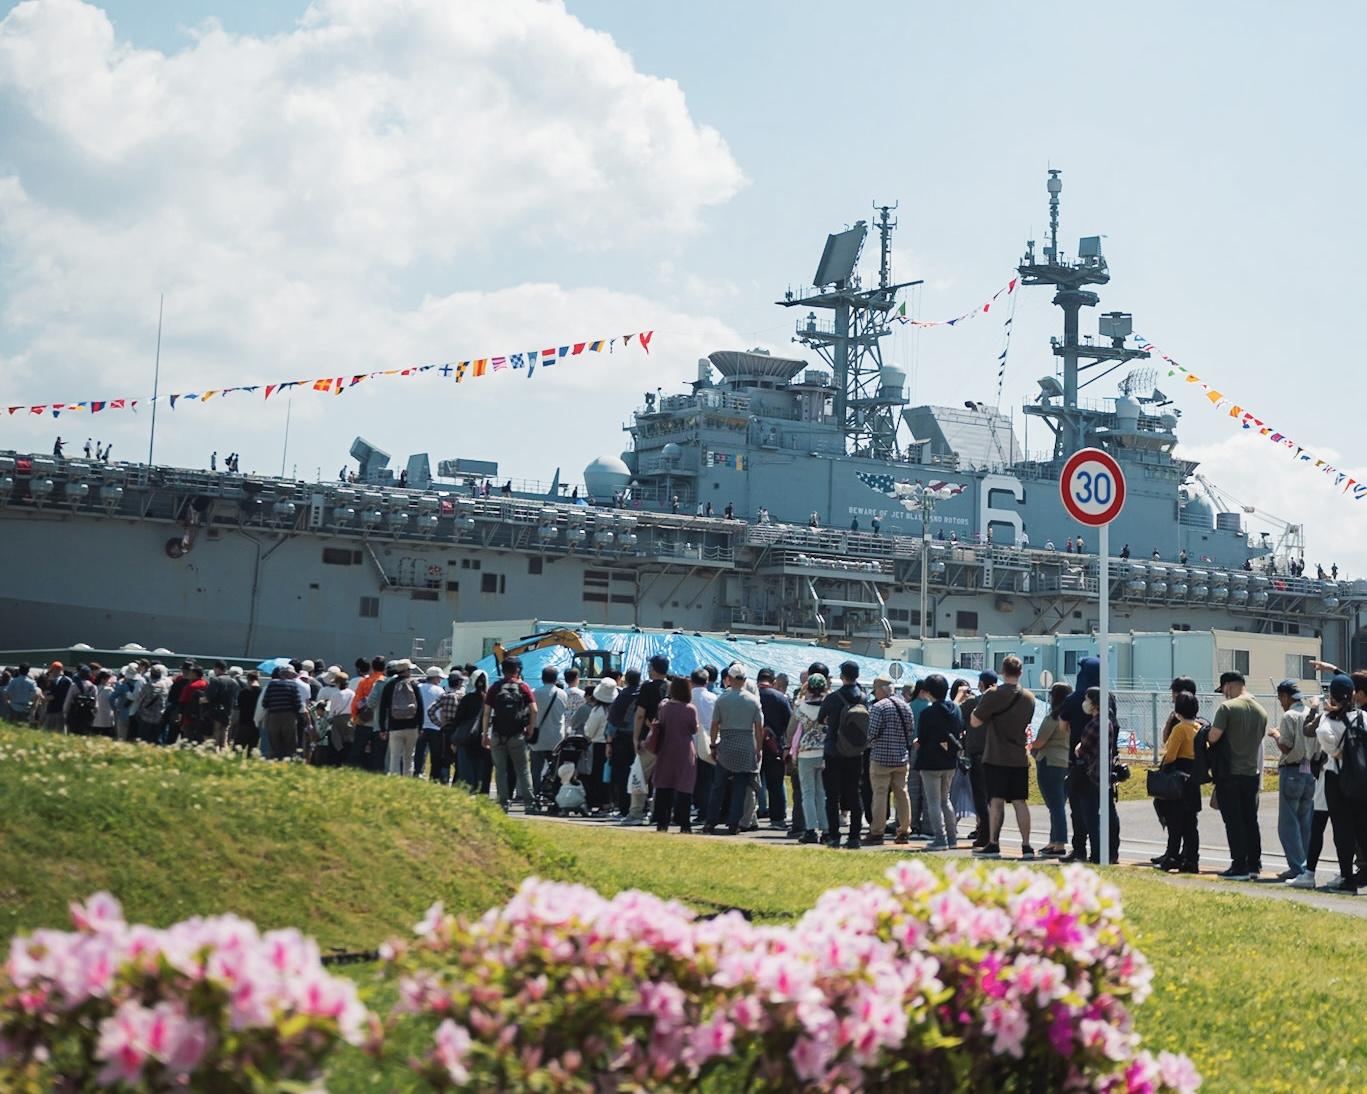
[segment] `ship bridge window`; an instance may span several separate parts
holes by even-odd
[[[434,601],[438,599],[438,592],[435,590],[422,589],[424,590],[413,590],[410,595],[412,600],[417,600]]]
[[[359,615],[363,618],[378,618],[380,605],[379,598],[372,596],[364,596],[360,598],[360,604]]]
[[[961,610],[956,612],[955,624],[956,632],[965,635],[976,634],[979,624],[978,612]]]

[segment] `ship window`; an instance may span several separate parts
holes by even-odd
[[[978,612],[961,610],[956,612],[956,631],[963,634],[976,633],[979,623]]]
[[[492,573],[483,573],[481,580],[481,591],[484,593],[493,593],[500,594],[505,592],[505,575]]]
[[[411,599],[425,601],[434,601],[438,599],[438,592],[435,590],[415,590],[411,592]]]
[[[446,592],[459,592],[459,581],[446,581]]]
[[[461,568],[466,569],[479,570],[481,567],[481,560],[477,559],[470,559],[466,558],[461,560]]]
[[[1286,676],[1291,679],[1302,680],[1313,680],[1318,678],[1313,666],[1313,657],[1308,655],[1288,654],[1286,658]]]
[[[582,595],[582,600],[586,602],[603,603],[607,604],[608,598],[607,593],[593,592],[586,589]]]
[[[611,603],[620,604],[633,604],[637,601],[634,595],[624,594],[617,594],[611,594]]]
[[[1078,667],[1081,659],[1086,655],[1083,651],[1073,650],[1069,650],[1064,652],[1064,674],[1068,676],[1075,676],[1078,671]]]
[[[379,597],[364,596],[360,598],[360,606],[359,615],[363,618],[378,618],[379,614]]]
[[[323,564],[334,565],[353,565],[353,552],[347,548],[323,548],[322,555]]]
[[[543,573],[543,559],[539,558],[530,558],[528,561],[528,573],[531,575],[539,575]]]

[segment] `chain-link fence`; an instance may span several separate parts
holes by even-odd
[[[1161,733],[1172,708],[1171,694],[1167,691],[1116,689],[1114,693],[1120,730],[1120,752],[1140,761],[1157,761],[1162,752]],[[1280,717],[1281,709],[1276,696],[1247,692],[1267,710],[1270,725],[1275,725]],[[1210,720],[1222,698],[1214,693],[1199,696],[1202,716]],[[1268,739],[1264,745],[1265,757],[1277,756],[1274,743]]]

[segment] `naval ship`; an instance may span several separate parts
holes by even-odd
[[[1097,627],[1098,569],[1095,555],[1065,550],[1088,532],[1066,517],[1056,486],[1064,459],[1083,445],[1107,449],[1126,471],[1129,495],[1110,542],[1134,544],[1144,556],[1110,566],[1113,630],[1219,629],[1318,637],[1327,660],[1345,664],[1355,652],[1367,583],[1283,576],[1302,539],[1251,539],[1239,509],[1213,504],[1195,463],[1174,454],[1179,415],[1149,382],[1125,312],[1100,313],[1095,335],[1080,330],[1110,276],[1098,236],[1084,237],[1071,257],[1058,244],[1060,175],[1049,173],[1050,238],[1026,246],[1016,291],[1049,290],[1062,314],[1062,335],[1050,340],[1054,366],[1025,410],[1052,438],[1052,453],[1024,456],[1009,415],[976,401],[953,407],[909,404],[906,372],[883,361],[881,345],[894,328],[904,290],[891,271],[892,208],[829,237],[810,289],[786,292],[777,305],[797,311],[791,357],[757,350],[719,350],[701,361],[689,391],[646,397],[627,422],[628,449],[590,462],[578,484],[481,488],[499,477],[497,463],[476,460],[411,457],[397,476],[386,453],[356,439],[357,482],[329,483],[0,451],[0,648],[158,647],[245,656],[318,655],[345,665],[359,654],[440,656],[456,622],[577,618],[599,624],[799,638],[869,653],[942,636],[1028,633],[1089,634]],[[1082,400],[1080,390],[1133,363],[1111,398]],[[880,248],[878,267],[865,286],[858,267],[872,227]]]

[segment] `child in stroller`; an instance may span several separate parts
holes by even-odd
[[[587,794],[579,775],[587,775],[592,765],[592,747],[583,734],[573,734],[561,741],[554,751],[538,791],[538,797],[550,815],[564,815],[575,813],[587,817]]]

